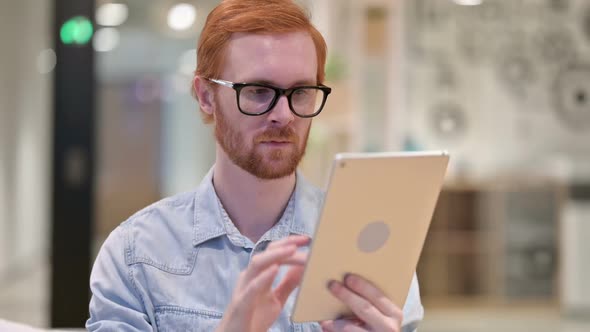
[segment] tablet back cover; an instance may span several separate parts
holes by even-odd
[[[369,280],[387,294],[401,309],[404,305],[443,182],[449,158],[446,152],[436,152],[423,153],[340,154],[336,156],[322,213],[310,250],[310,255],[295,304],[292,320],[296,322],[321,321],[352,314],[327,289],[327,281],[332,280],[341,280],[346,273],[356,273]]]

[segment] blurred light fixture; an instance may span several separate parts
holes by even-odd
[[[107,52],[111,51],[119,45],[120,35],[116,28],[100,28],[96,33],[93,40],[93,47],[95,51],[100,52]]]
[[[457,123],[454,119],[450,118],[445,118],[440,120],[439,127],[440,131],[444,133],[450,133],[454,132],[457,128]]]
[[[77,16],[70,19],[63,23],[60,29],[60,38],[63,43],[67,45],[84,45],[88,43],[92,37],[94,31],[93,26],[89,19],[83,16]]]
[[[460,105],[450,101],[447,101],[436,105],[432,108],[431,121],[435,134],[440,138],[445,139],[460,138],[466,132],[467,122],[463,109]]]
[[[169,10],[167,18],[167,22],[169,27],[174,30],[179,31],[185,30],[189,28],[194,24],[196,17],[196,10],[194,6],[190,4],[185,3],[181,3],[175,5]]]
[[[473,6],[482,4],[483,0],[453,0],[456,4],[461,5],[469,6]]]
[[[52,49],[46,49],[41,51],[37,57],[37,68],[38,72],[42,74],[46,74],[50,72],[55,68],[56,64],[56,60],[57,60],[55,51]]]
[[[107,3],[102,5],[97,9],[95,17],[96,21],[98,25],[107,26],[118,26],[124,23],[128,17],[128,9],[127,5],[118,3]]]
[[[196,49],[191,49],[186,51],[180,56],[178,64],[178,69],[179,73],[180,73],[187,76],[192,76],[196,68]]]

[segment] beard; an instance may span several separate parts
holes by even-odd
[[[220,108],[216,104],[215,123],[214,133],[217,141],[233,163],[242,169],[258,178],[268,180],[281,178],[293,174],[303,157],[305,153],[310,127],[306,131],[302,143],[292,127],[270,128],[254,137],[250,145],[247,144],[243,134],[236,129],[225,117]],[[261,143],[270,141],[290,142],[287,147],[272,148],[268,149],[259,147]]]

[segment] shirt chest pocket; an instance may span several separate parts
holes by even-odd
[[[162,306],[156,308],[155,313],[156,324],[158,332],[179,331],[200,331],[214,331],[220,322],[222,317],[222,313],[204,310],[197,310],[174,306]]]

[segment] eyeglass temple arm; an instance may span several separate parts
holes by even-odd
[[[208,78],[206,79],[217,84],[231,88],[233,88],[233,83],[228,81],[216,79]]]

